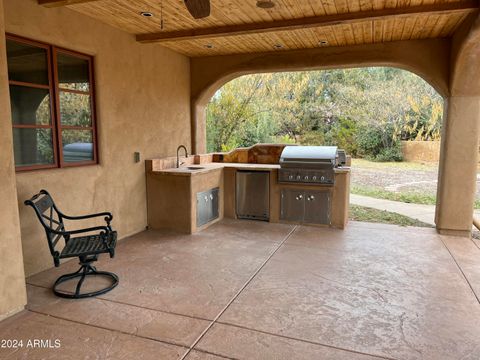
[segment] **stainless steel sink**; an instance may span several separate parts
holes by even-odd
[[[200,170],[205,169],[205,167],[189,166],[186,168],[189,170]]]

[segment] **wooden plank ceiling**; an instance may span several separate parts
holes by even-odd
[[[162,45],[191,57],[271,51],[281,51],[328,46],[345,46],[357,44],[366,44],[400,40],[434,38],[451,36],[468,15],[478,11],[478,0],[272,0],[275,5],[272,9],[261,9],[256,6],[256,0],[211,0],[211,16],[196,21],[189,14],[182,0],[38,0],[39,4],[50,7],[55,6],[65,6],[135,35],[139,42],[158,42]],[[150,12],[154,16],[148,17],[141,16],[141,12]],[[161,26],[163,18],[163,30]]]

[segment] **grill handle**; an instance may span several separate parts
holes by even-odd
[[[334,166],[334,162],[333,160],[323,161],[314,161],[316,162],[310,161],[306,161],[286,160],[281,160],[280,163],[282,167],[300,167],[299,164],[303,167],[318,167],[318,165],[329,165]]]

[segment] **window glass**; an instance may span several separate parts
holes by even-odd
[[[14,147],[16,171],[69,166],[91,164],[96,163],[97,157],[95,139],[95,128],[94,99],[91,95],[92,86],[90,82],[92,62],[91,57],[29,40],[7,34],[7,54]]]
[[[54,157],[52,135],[52,129],[36,128],[14,128],[13,131],[14,151],[15,165],[20,166],[45,165],[54,163]]]
[[[12,118],[14,124],[23,125],[48,125],[51,123],[50,102],[49,90],[22,86],[10,85],[10,94]]]
[[[29,45],[7,39],[6,43],[7,47],[7,55],[9,80],[36,84],[49,85],[48,72],[47,50],[43,48]]]
[[[58,78],[60,88],[89,92],[89,64],[88,60],[64,54],[59,52],[57,56]]]
[[[64,129],[62,131],[63,157],[63,161],[68,163],[75,162],[85,161],[89,161],[93,160],[93,134],[92,130],[70,130]]]
[[[60,107],[61,125],[88,127],[92,125],[91,116],[90,95],[86,94],[82,94],[67,92],[60,91]]]

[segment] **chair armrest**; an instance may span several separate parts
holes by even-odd
[[[103,212],[99,213],[93,214],[78,216],[72,216],[66,215],[62,213],[61,216],[66,219],[71,220],[82,220],[87,219],[104,216],[104,219],[106,223],[109,228],[109,230],[112,230],[110,226],[110,224],[113,218],[113,215],[109,212]]]
[[[110,228],[106,226],[95,226],[97,227],[93,227],[82,229],[67,231],[63,231],[55,230],[51,229],[50,231],[55,234],[64,236],[68,236],[78,234],[94,231],[100,230],[104,230],[106,233],[111,232]]]
[[[110,221],[113,219],[113,215],[111,213],[107,212],[102,212],[100,213],[93,214],[78,216],[72,216],[66,215],[62,213],[62,217],[63,217],[69,220],[81,220],[86,219],[103,216]]]

